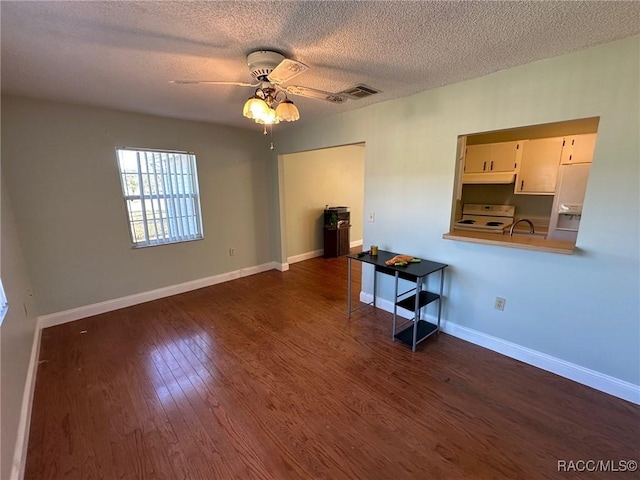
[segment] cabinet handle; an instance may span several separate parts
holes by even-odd
[[[523,190],[524,184],[524,180],[521,181],[521,186],[520,190]]]
[[[491,161],[490,166],[490,170],[492,171],[493,169],[494,161]]]
[[[486,171],[486,167],[487,163],[486,160],[483,164],[483,171]]]

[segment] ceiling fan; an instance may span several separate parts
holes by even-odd
[[[297,107],[287,98],[288,94],[323,100],[332,103],[338,104],[347,101],[347,96],[303,86],[282,86],[287,82],[308,70],[308,66],[300,62],[286,58],[281,54],[274,51],[264,50],[260,50],[249,53],[247,57],[247,62],[253,82],[249,83],[230,81],[202,81],[174,80],[169,83],[184,85],[231,85],[256,88],[254,95],[246,102],[242,114],[260,124],[270,125],[284,121],[294,121],[300,118]]]

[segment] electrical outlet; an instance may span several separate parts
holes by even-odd
[[[370,212],[368,218],[368,222],[370,223],[374,223],[375,221],[375,212]]]
[[[229,255],[231,256],[235,256],[236,252],[235,253],[235,248],[229,248]]]
[[[496,297],[494,307],[495,309],[503,311],[505,307],[506,299],[500,297]]]

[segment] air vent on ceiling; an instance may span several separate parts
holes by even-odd
[[[365,98],[375,94],[379,93],[379,91],[365,85],[361,84],[345,90],[339,93],[358,99]]]

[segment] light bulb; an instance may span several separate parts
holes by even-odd
[[[299,120],[300,116],[299,112],[296,106],[291,101],[287,99],[279,103],[275,111],[276,115],[279,120],[283,120],[288,122],[295,121]]]

